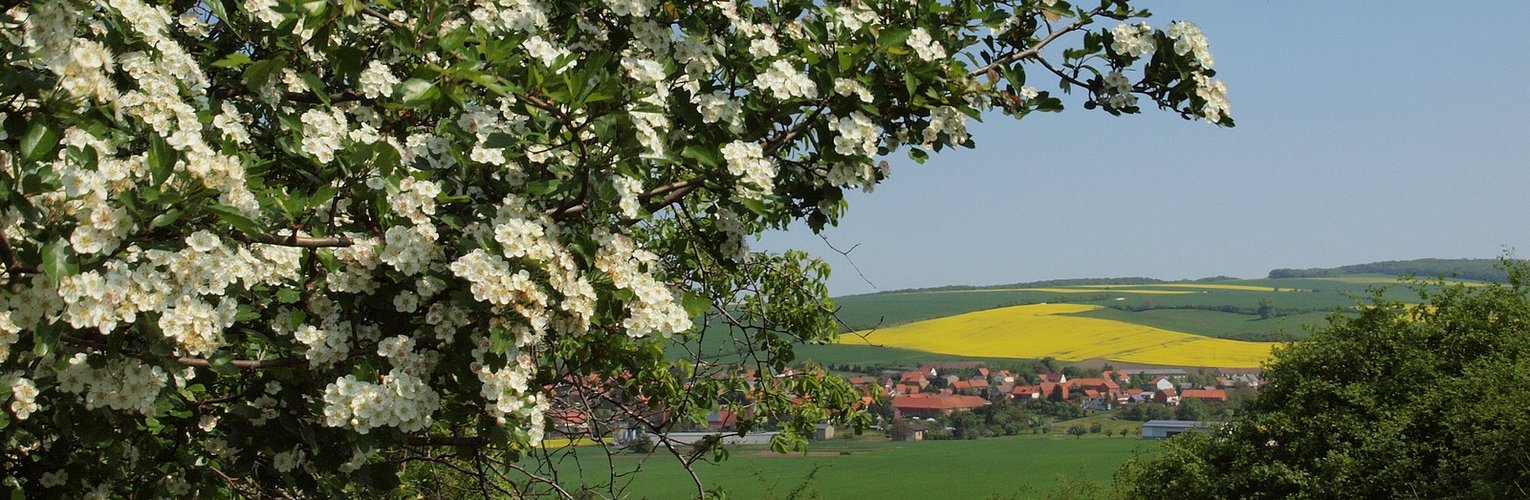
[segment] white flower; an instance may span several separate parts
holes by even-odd
[[[376,99],[392,95],[394,88],[400,81],[387,64],[378,60],[373,60],[368,65],[366,69],[360,74],[357,82],[360,88],[362,95],[370,99]]]
[[[930,33],[923,28],[915,28],[906,40],[907,45],[912,49],[919,58],[925,61],[932,61],[945,58],[947,54],[944,48],[937,42],[932,39]]]
[[[1122,109],[1131,107],[1136,105],[1136,96],[1132,94],[1133,88],[1131,82],[1122,73],[1113,71],[1105,76],[1103,81],[1106,98],[1106,105],[1115,109]]]
[[[756,199],[772,189],[777,171],[773,162],[763,157],[763,150],[759,144],[739,141],[735,141],[723,146],[722,152],[730,173],[740,178],[739,196]]]
[[[1197,84],[1196,95],[1207,102],[1201,109],[1201,114],[1208,122],[1215,123],[1219,122],[1222,118],[1230,116],[1230,104],[1226,96],[1226,85],[1220,80],[1213,80],[1203,74],[1196,74],[1195,79]]]
[[[848,116],[828,121],[829,129],[837,134],[834,140],[834,152],[846,156],[870,158],[877,153],[881,130],[870,119],[857,110]]]
[[[348,130],[347,119],[343,111],[335,109],[328,113],[315,109],[310,109],[301,116],[303,125],[302,150],[312,156],[321,163],[328,163],[333,160],[333,153],[342,148],[341,141],[347,134]]]
[[[638,195],[642,193],[642,182],[626,176],[617,176],[613,178],[612,182],[618,194],[619,202],[619,207],[624,217],[631,219],[635,219],[639,217],[639,204]]]
[[[773,62],[767,70],[756,78],[755,83],[761,88],[768,91],[777,99],[786,100],[796,97],[811,99],[817,97],[817,86],[807,75],[796,69],[790,61],[782,59]]]
[[[1153,29],[1147,24],[1130,25],[1123,22],[1112,30],[1113,41],[1110,48],[1112,52],[1124,56],[1139,57],[1153,53],[1155,49],[1153,38]]]
[[[568,63],[555,67],[556,61],[571,54],[567,49],[544,40],[539,36],[532,36],[523,42],[522,46],[528,53],[542,62],[543,66],[554,69],[557,75],[577,65],[577,61],[570,60]]]
[[[1186,21],[1176,21],[1171,23],[1168,32],[1168,36],[1175,40],[1174,47],[1175,53],[1182,56],[1188,54],[1192,55],[1197,65],[1204,69],[1213,69],[1214,59],[1210,52],[1207,39],[1196,24]]]

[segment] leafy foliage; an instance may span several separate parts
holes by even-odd
[[[1530,464],[1525,451],[1530,443],[1530,419],[1523,409],[1530,403],[1530,340],[1530,269],[1521,263],[1507,263],[1508,283],[1480,287],[1456,286],[1437,291],[1421,288],[1427,306],[1411,307],[1378,298],[1356,317],[1336,316],[1327,328],[1278,352],[1265,374],[1267,384],[1242,416],[1212,437],[1186,434],[1169,441],[1160,456],[1130,462],[1118,475],[1118,485],[1134,498],[1228,498],[1327,498],[1350,497],[1500,498],[1521,496],[1530,479]]]
[[[799,449],[816,422],[865,424],[859,393],[820,370],[790,371],[792,342],[829,342],[837,333],[822,281],[828,267],[799,253],[751,254],[747,239],[800,220],[816,230],[839,221],[846,189],[869,189],[889,176],[876,157],[906,150],[915,160],[953,146],[972,147],[965,123],[991,109],[1015,117],[1063,109],[1055,90],[1080,92],[1084,106],[1115,114],[1140,112],[1136,98],[1187,117],[1233,125],[1202,34],[1192,23],[1135,32],[1131,51],[1109,50],[1115,34],[1094,24],[1148,16],[1121,0],[1077,7],[1065,2],[716,2],[480,0],[250,1],[33,0],[5,3],[0,19],[0,252],[0,367],[10,411],[0,423],[4,487],[56,496],[326,496],[393,490],[406,463],[464,477],[426,482],[509,496],[561,494],[558,452],[542,439],[547,432],[603,439],[645,432],[684,465],[725,456],[715,438],[685,449],[664,436],[676,426],[701,425],[719,405],[737,410],[740,431],[778,427],[775,449]],[[695,323],[724,323],[749,365],[665,358],[665,344],[702,335]],[[580,494],[621,495],[616,473]],[[1077,43],[1057,59],[1042,50],[1072,33]],[[1058,85],[1039,89],[1026,71],[1039,72]]]

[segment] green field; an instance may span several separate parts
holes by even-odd
[[[783,498],[817,469],[807,487],[827,499],[888,498],[1033,498],[1086,481],[1108,492],[1114,472],[1135,453],[1150,453],[1156,443],[1135,437],[1104,437],[1093,434],[1078,438],[1062,434],[1068,423],[1058,423],[1050,435],[1004,437],[973,440],[894,442],[879,439],[833,440],[813,443],[808,454],[777,454],[756,446],[730,447],[731,455],[724,463],[697,465],[697,474],[709,488],[719,487],[734,499]],[[613,461],[618,470],[630,470],[642,464],[642,473],[636,474],[625,492],[625,497],[662,499],[695,497],[695,484],[672,457],[620,455]],[[576,455],[597,474],[584,482],[605,481],[605,456],[596,448],[584,448]],[[580,482],[564,473],[564,481],[570,485]]]
[[[1387,286],[1385,296],[1396,301],[1416,300],[1416,293],[1394,277],[1378,275],[1350,275],[1338,277],[1229,280],[1145,284],[1048,285],[1033,290],[1011,286],[964,289],[941,289],[888,292],[834,298],[847,331],[892,327],[908,323],[1021,304],[1064,303],[1095,305],[1102,308],[1076,314],[1080,316],[1128,322],[1168,330],[1227,339],[1261,341],[1305,339],[1310,327],[1326,324],[1329,314],[1348,311],[1371,295],[1372,287]],[[901,365],[954,360],[983,360],[993,362],[999,358],[971,358],[859,343],[852,340],[833,345],[798,345],[795,349],[798,360],[810,359],[823,364],[874,364]],[[710,357],[728,359],[737,347],[722,329],[713,328],[700,345]],[[1255,312],[1267,300],[1275,314],[1263,319]]]

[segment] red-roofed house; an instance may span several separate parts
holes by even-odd
[[[1185,389],[1180,394],[1181,398],[1198,399],[1207,402],[1227,402],[1227,395],[1225,391],[1220,389]]]
[[[1070,389],[1066,384],[1060,383],[1050,383],[1044,382],[1039,384],[1042,398],[1052,398],[1055,392],[1060,396],[1060,400],[1067,400],[1070,395]]]
[[[1154,396],[1154,401],[1164,404],[1171,405],[1175,405],[1179,404],[1180,398],[1176,390],[1172,388],[1158,390]]]
[[[986,399],[974,396],[958,395],[916,397],[898,396],[893,398],[892,404],[894,412],[894,418],[948,416],[957,411],[968,411],[983,407],[990,404]]]
[[[1015,386],[1009,394],[1011,399],[1024,400],[1033,400],[1042,398],[1041,385],[1029,385],[1025,386]]]
[[[1041,383],[1051,383],[1055,384],[1064,383],[1068,380],[1065,374],[1058,373],[1043,373],[1038,375]]]
[[[927,377],[924,373],[917,371],[906,372],[901,375],[899,380],[899,384],[916,384],[922,388],[930,384]]]

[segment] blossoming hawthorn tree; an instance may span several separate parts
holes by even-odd
[[[9,0],[0,5],[0,259],[5,287],[0,292],[0,461],[6,488],[61,495],[322,494],[394,486],[404,463],[427,462],[467,475],[482,493],[571,493],[544,436],[550,415],[579,414],[592,435],[626,424],[658,435],[675,422],[702,419],[720,404],[740,410],[742,430],[768,423],[782,428],[778,447],[794,446],[816,421],[865,422],[858,393],[832,377],[787,374],[793,343],[830,341],[837,331],[822,280],[828,268],[800,254],[751,254],[745,241],[764,230],[802,219],[815,230],[837,221],[846,189],[870,189],[889,175],[875,158],[903,150],[921,162],[931,150],[972,145],[965,123],[991,110],[1018,118],[1063,107],[1053,90],[1080,92],[1084,106],[1115,114],[1140,112],[1139,99],[1190,118],[1233,125],[1203,35],[1188,21],[1153,29],[1125,0],[1075,6],[1059,0],[677,2],[497,0],[181,0],[152,6],[140,0]],[[744,355],[736,364],[664,354],[703,335],[728,335]],[[687,466],[709,454],[660,442]],[[596,493],[620,494],[614,472]]]

